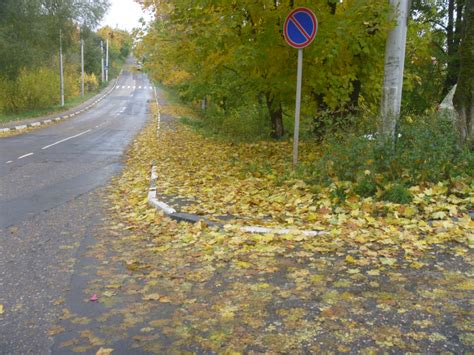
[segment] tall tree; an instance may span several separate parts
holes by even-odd
[[[457,126],[459,131],[461,144],[467,144],[474,148],[474,0],[466,0],[466,4],[463,21],[462,39],[460,43],[460,54],[459,59],[460,65],[458,85],[453,99],[454,105],[458,113],[458,119]]]
[[[148,50],[148,66],[155,78],[173,84],[184,98],[194,101],[208,95],[211,103],[228,112],[246,107],[259,107],[261,112],[266,111],[272,137],[281,138],[285,131],[283,116],[293,110],[295,86],[297,52],[285,44],[282,33],[284,21],[293,6],[292,2],[269,0],[260,1],[246,0],[184,1],[172,0],[164,2],[145,2],[157,12],[156,20],[144,41]],[[323,106],[334,112],[344,111],[347,107],[356,105],[360,94],[370,97],[374,88],[380,87],[379,81],[383,63],[377,55],[382,48],[389,24],[386,18],[389,5],[378,0],[348,0],[341,3],[331,0],[316,4],[311,0],[299,1],[298,6],[307,6],[315,9],[320,25],[318,37],[310,47],[306,48],[303,87],[305,107],[311,108],[303,111],[306,116],[311,116]]]
[[[57,53],[60,29],[63,33],[64,47],[66,51],[72,45],[77,26],[95,27],[103,16],[109,4],[108,0],[1,0],[0,5],[0,74],[14,80],[21,68],[37,66],[47,61]]]

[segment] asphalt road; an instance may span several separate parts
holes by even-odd
[[[76,262],[80,257],[81,245],[93,232],[100,221],[103,206],[98,191],[120,170],[122,154],[134,136],[143,126],[147,118],[148,101],[154,97],[152,85],[144,73],[123,71],[113,92],[91,110],[62,123],[17,136],[0,139],[0,304],[5,308],[0,317],[0,354],[49,353],[52,345],[52,339],[48,333],[53,323],[61,315],[61,298],[68,290]]]

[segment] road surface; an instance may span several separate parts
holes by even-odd
[[[153,87],[145,74],[124,70],[113,92],[89,111],[62,123],[17,136],[0,139],[0,304],[5,308],[0,317],[0,354],[49,353],[52,345],[52,339],[47,333],[61,312],[61,297],[68,289],[76,262],[80,259],[81,245],[90,236],[101,217],[102,201],[97,192],[120,169],[122,154],[136,133],[143,127],[148,115],[148,101],[153,98]],[[130,59],[127,64],[133,66]]]

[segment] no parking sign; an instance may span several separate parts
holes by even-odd
[[[286,19],[284,29],[284,35],[288,44],[293,47],[299,49],[308,46],[314,39],[316,37],[318,24],[316,17],[312,11],[306,8],[298,8],[290,13]]]
[[[298,156],[299,125],[300,119],[301,92],[303,57],[303,48],[307,47],[313,41],[316,36],[318,28],[318,23],[315,14],[310,9],[304,8],[298,8],[294,10],[287,16],[284,27],[284,37],[288,44],[294,48],[298,49],[297,87],[296,94],[295,120],[293,152],[293,168],[297,166]]]

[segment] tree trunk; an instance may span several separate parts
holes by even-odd
[[[467,0],[466,2],[463,25],[462,40],[460,46],[460,66],[458,83],[453,100],[454,106],[459,115],[457,125],[459,131],[460,141],[461,145],[468,145],[474,149],[474,59],[474,0]]]
[[[465,0],[449,0],[448,7],[447,41],[447,52],[448,56],[447,69],[447,73],[443,89],[443,98],[457,82],[459,71],[459,48],[462,32],[462,15],[464,8]],[[456,20],[454,17],[456,14]]]
[[[269,112],[271,123],[271,137],[275,139],[279,139],[283,137],[284,133],[283,116],[283,112],[280,100],[276,103],[272,94],[268,93],[267,92],[266,97],[267,107]]]
[[[357,113],[359,106],[359,98],[361,90],[361,83],[359,79],[356,79],[352,81],[353,92],[352,90],[350,97],[350,100],[346,106],[346,111],[351,114],[353,115]]]

